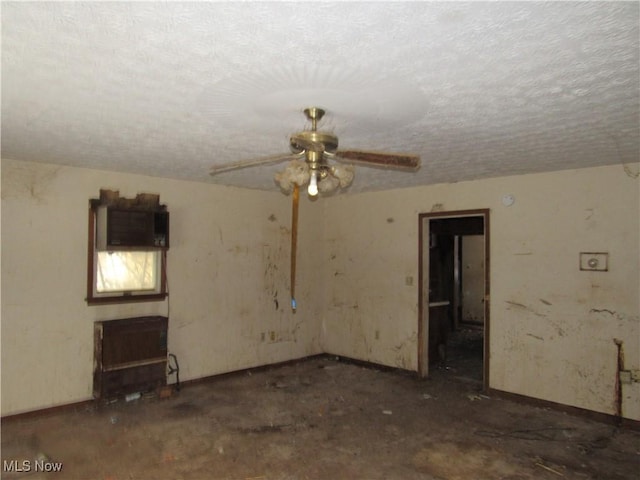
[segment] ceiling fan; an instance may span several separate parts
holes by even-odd
[[[289,161],[287,167],[282,171],[275,174],[274,179],[283,191],[292,194],[291,263],[291,308],[295,313],[297,306],[295,291],[296,254],[299,194],[300,187],[307,185],[308,196],[315,197],[319,192],[331,193],[340,188],[346,188],[352,183],[354,176],[354,163],[362,166],[411,171],[415,171],[420,168],[420,156],[407,154],[387,153],[356,150],[338,150],[338,137],[332,133],[317,130],[317,124],[326,113],[323,109],[316,107],[305,108],[304,112],[311,124],[311,129],[292,134],[290,138],[291,154],[284,154],[244,161],[213,167],[210,172],[211,175],[244,168],[280,163]]]
[[[301,186],[308,185],[308,194],[313,197],[319,193],[331,193],[340,188],[346,188],[352,183],[354,176],[354,164],[369,167],[411,171],[415,171],[420,168],[420,157],[415,155],[354,150],[338,150],[338,137],[332,133],[317,130],[317,124],[323,117],[325,112],[321,107],[305,108],[304,113],[311,124],[311,129],[292,134],[290,138],[290,154],[283,154],[232,163],[211,168],[210,174],[214,175],[229,171],[251,167],[280,163],[290,161],[284,171],[276,173],[274,179],[285,193],[290,193],[295,185]]]

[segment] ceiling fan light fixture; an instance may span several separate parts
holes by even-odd
[[[351,185],[355,176],[355,169],[353,165],[342,165],[338,164],[331,167],[331,174],[339,180],[339,185],[341,188],[345,188]]]
[[[294,184],[302,187],[308,183],[310,178],[309,167],[304,160],[293,160],[288,163],[286,168],[274,175],[274,181],[278,184],[282,191],[288,194],[292,192]]]
[[[308,188],[308,194],[313,197],[317,195],[318,193],[317,172],[315,169],[312,169],[310,173],[310,178]]]
[[[338,189],[340,185],[340,180],[328,172],[325,176],[324,175],[318,183],[318,188],[319,192],[324,194],[327,193],[331,193]]]

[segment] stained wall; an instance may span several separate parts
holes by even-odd
[[[2,337],[2,416],[90,399],[92,395],[93,321],[157,314],[169,316],[169,350],[179,358],[181,381],[312,355],[321,352],[319,321],[320,303],[308,277],[320,267],[313,255],[299,257],[298,311],[292,314],[289,301],[289,270],[291,199],[281,194],[111,172],[2,160]],[[122,197],[133,197],[138,193],[157,193],[171,214],[171,247],[168,254],[169,297],[167,301],[92,307],[86,304],[88,201],[98,196],[101,188],[119,190]],[[304,252],[320,236],[321,225],[312,220],[319,205],[303,200],[300,209],[299,251]]]
[[[94,321],[152,314],[170,316],[169,348],[180,360],[182,381],[326,352],[416,371],[418,336],[418,217],[421,212],[490,208],[491,247],[490,386],[496,389],[611,414],[616,412],[617,339],[623,342],[626,369],[640,369],[639,165],[613,166],[481,180],[373,193],[337,196],[314,202],[302,199],[300,218],[296,314],[289,307],[289,242],[291,215],[290,198],[280,194],[111,172],[2,160],[2,249],[1,268],[2,416],[91,398]],[[141,192],[158,194],[171,212],[171,247],[168,261],[169,299],[164,302],[88,307],[85,301],[88,199],[97,197],[100,188],[114,189],[127,198]],[[578,258],[582,251],[603,251],[609,254],[609,272],[580,272]],[[640,420],[640,383],[622,387],[623,416]],[[500,202],[506,192],[517,199],[509,208]]]
[[[640,368],[639,166],[634,164],[496,178],[327,199],[325,215],[325,307],[323,320],[324,348],[329,352],[416,371],[418,363],[418,258],[419,213],[490,208],[490,364],[489,381],[492,388],[610,414],[616,414],[617,339],[623,342],[626,369]],[[622,386],[622,414],[640,420],[640,383]],[[579,269],[579,252],[608,252],[609,272],[586,272]],[[501,201],[504,194],[514,194],[516,203],[506,207]]]

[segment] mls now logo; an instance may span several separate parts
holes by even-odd
[[[3,460],[3,472],[14,472],[18,473],[27,472],[58,472],[62,471],[63,466],[62,462],[54,462],[44,459],[38,459],[34,461],[26,460],[21,461],[17,460]]]

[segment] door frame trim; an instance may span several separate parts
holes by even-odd
[[[479,209],[433,212],[423,213],[418,214],[418,240],[419,244],[418,261],[419,268],[418,277],[419,286],[418,292],[418,375],[422,378],[428,376],[428,363],[426,373],[423,367],[426,353],[424,347],[428,339],[428,329],[425,329],[425,323],[422,318],[428,318],[428,307],[424,312],[424,290],[428,291],[428,274],[425,279],[424,267],[424,256],[423,247],[425,238],[429,238],[430,231],[428,222],[432,219],[439,219],[482,216],[484,220],[485,262],[484,321],[483,348],[483,388],[487,391],[490,387],[490,371],[489,367],[490,353],[490,208]],[[426,228],[422,226],[427,219]]]

